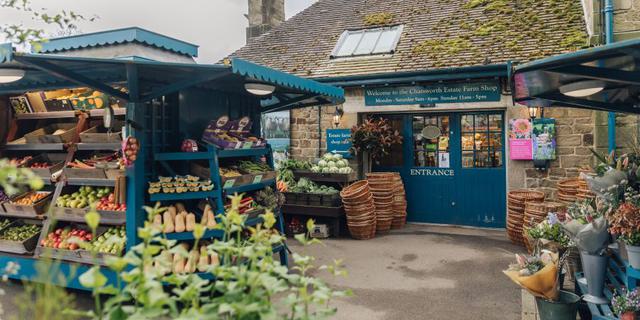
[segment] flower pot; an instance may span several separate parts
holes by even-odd
[[[625,247],[627,252],[627,256],[629,264],[632,268],[639,269],[640,269],[640,246],[636,246],[626,245]]]
[[[584,273],[588,288],[588,293],[582,298],[588,302],[598,304],[606,304],[610,302],[604,295],[603,291],[604,287],[604,282],[606,275],[606,271],[608,256],[594,255],[589,254],[585,251],[581,251],[580,254],[582,262]]]
[[[635,312],[631,311],[627,311],[629,312],[625,312],[621,314],[620,315],[620,320],[636,320],[636,316]]]
[[[578,303],[581,298],[577,295],[567,291],[560,291],[558,301],[550,301],[537,297],[536,302],[540,320],[575,320],[577,315],[578,307]]]

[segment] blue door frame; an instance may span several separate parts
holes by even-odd
[[[408,206],[408,220],[414,222],[460,225],[493,228],[504,228],[506,215],[506,175],[504,146],[505,142],[504,131],[504,111],[488,111],[486,112],[423,113],[381,115],[386,118],[402,119],[402,134],[404,138],[402,150],[403,160],[401,165],[391,166],[374,166],[373,171],[394,171],[400,173],[405,184]],[[461,129],[460,124],[461,116],[471,114],[502,114],[501,139],[501,156],[502,166],[495,168],[463,168],[462,163]],[[434,115],[448,116],[450,125],[449,154],[450,168],[418,167],[414,165],[413,121],[413,116],[431,116]]]

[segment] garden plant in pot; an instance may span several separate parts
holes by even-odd
[[[570,240],[563,229],[560,221],[555,213],[549,213],[546,219],[535,226],[526,230],[526,235],[530,242],[534,244],[534,250],[540,251],[542,249],[546,249],[561,255],[566,251],[570,244]]]
[[[352,150],[357,154],[363,154],[367,163],[365,170],[370,173],[373,161],[378,162],[386,155],[390,153],[392,145],[402,143],[402,137],[398,131],[393,129],[388,120],[380,118],[379,119],[371,118],[366,120],[359,126],[352,127]]]
[[[510,279],[533,295],[536,299],[540,320],[575,320],[577,315],[577,307],[580,297],[570,292],[559,290],[559,276],[561,268],[566,258],[566,254],[559,260],[557,254],[544,249],[541,253],[537,253],[532,256],[520,255],[516,254],[516,263],[510,265],[508,270],[503,271]]]
[[[635,289],[631,291],[628,291],[624,288],[621,293],[616,293],[612,299],[611,302],[614,313],[618,315],[620,320],[636,320],[636,314],[640,309],[640,293]]]
[[[620,204],[610,217],[610,226],[609,231],[613,234],[617,235],[618,240],[624,242],[627,253],[628,261],[633,268],[640,269],[640,218],[639,195],[633,188],[629,187],[624,194],[624,202]]]
[[[594,201],[588,200],[576,202],[570,205],[567,210],[566,219],[562,224],[563,228],[572,241],[580,252],[584,273],[584,278],[577,281],[586,281],[588,288],[588,292],[584,297],[585,301],[598,304],[605,304],[609,302],[604,295],[603,291],[604,287],[604,282],[608,257],[605,253],[606,248],[609,242],[608,224],[601,210],[597,210],[594,206]]]

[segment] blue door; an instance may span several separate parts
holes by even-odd
[[[374,171],[396,171],[401,173],[406,188],[408,205],[408,221],[499,228],[505,227],[506,197],[506,181],[504,163],[504,124],[502,112],[479,112],[477,113],[434,113],[391,115],[382,116],[391,121],[395,129],[402,133],[404,140],[403,145],[392,151],[390,155],[374,167]]]

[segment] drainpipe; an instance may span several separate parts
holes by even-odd
[[[613,15],[614,9],[613,0],[605,0],[604,15],[604,23],[606,44],[610,44],[614,42],[613,33],[614,35],[614,19]],[[615,112],[608,112],[608,140],[609,154],[616,149],[616,123]]]

